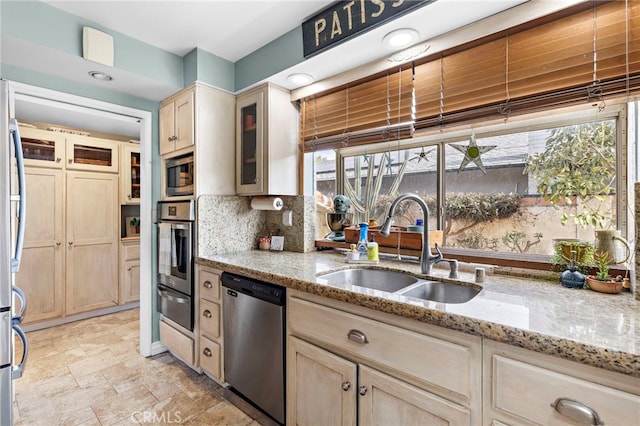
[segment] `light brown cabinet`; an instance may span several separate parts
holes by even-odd
[[[198,264],[196,276],[198,300],[198,318],[199,352],[198,357],[200,367],[209,375],[221,383],[224,380],[222,351],[223,345],[221,288],[220,278],[222,271],[209,268]]]
[[[66,306],[65,311],[67,315],[118,305],[118,186],[118,176],[113,174],[84,172],[67,172],[66,215]]]
[[[162,155],[161,176],[162,199],[194,199],[201,195],[235,195],[235,136],[234,132],[235,110],[235,97],[231,94],[200,83],[194,84],[162,101],[160,113],[160,151]],[[193,154],[193,195],[174,197],[166,194],[167,177],[166,172],[166,160]],[[175,138],[172,143],[171,138]]]
[[[288,91],[272,84],[266,84],[238,95],[236,101],[236,191],[238,195],[298,195],[298,120],[297,109],[291,101]]]
[[[26,180],[28,199],[27,220],[29,225],[26,229],[22,268],[17,277],[20,281],[29,301],[25,315],[25,324],[57,320],[66,316],[117,305],[119,296],[118,247],[119,143],[114,141],[31,128],[21,127],[21,135],[27,143],[23,146],[26,168]]]
[[[191,147],[194,143],[194,89],[188,89],[162,102],[159,115],[160,124],[159,141],[159,151],[161,155],[168,155],[180,150]]]
[[[64,198],[64,178],[62,170],[33,167],[29,166],[26,170],[26,194],[37,194],[37,196],[30,196],[26,220],[30,226],[26,227],[22,264],[16,278],[27,296],[28,304],[24,319],[25,324],[61,317],[64,313],[65,271]]]
[[[637,424],[640,417],[640,378],[623,375],[496,342],[484,340],[484,425],[499,424],[513,425],[528,424],[563,425],[588,424],[623,425]]]
[[[120,180],[120,203],[126,205],[135,204],[140,204],[141,178],[141,165],[140,146],[136,144],[127,144],[122,146]]]
[[[120,262],[119,303],[122,304],[136,302],[139,300],[140,290],[140,243],[139,239],[132,239],[130,240],[122,240],[120,244]]]
[[[361,425],[394,423],[405,424],[443,424],[468,425],[481,423],[481,344],[479,338],[432,327],[424,327],[389,318],[383,320],[374,311],[340,305],[339,309],[318,303],[323,299],[294,292],[288,296],[287,424],[356,424],[356,417]],[[422,327],[428,332],[416,332]]]

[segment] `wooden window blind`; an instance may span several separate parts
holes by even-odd
[[[361,83],[341,87],[330,93],[316,95],[302,101],[301,125],[305,151],[356,145],[409,137],[413,130],[458,123],[526,113],[587,102],[598,102],[609,97],[640,92],[640,1],[614,1],[606,3],[595,2],[587,10],[582,4],[578,12],[553,19],[546,18],[544,22],[532,26],[514,28],[473,43],[469,48],[461,48],[429,57]]]
[[[306,150],[334,148],[394,140],[408,137],[412,134],[413,111],[413,78],[411,68],[389,71],[383,75],[361,83],[344,87],[335,92],[307,98],[303,101],[301,124]]]

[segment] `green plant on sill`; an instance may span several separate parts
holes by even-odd
[[[136,227],[140,226],[140,222],[139,218],[135,218],[135,217],[131,219],[129,223],[130,226],[135,228]]]
[[[597,268],[597,272],[595,278],[600,281],[609,281],[611,278],[609,274],[610,269],[610,265],[613,260],[610,256],[608,252],[597,251],[594,255],[594,260]]]

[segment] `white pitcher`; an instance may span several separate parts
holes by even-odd
[[[596,252],[602,252],[608,254],[614,264],[626,263],[631,255],[631,251],[629,243],[621,236],[619,230],[596,230],[595,233],[596,238],[595,245]],[[622,255],[623,250],[627,254]]]

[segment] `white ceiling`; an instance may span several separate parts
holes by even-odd
[[[326,0],[143,0],[91,0],[71,1],[43,0],[47,4],[87,19],[105,27],[182,56],[196,47],[231,61],[236,61],[300,25],[305,20],[333,2]],[[285,77],[294,72],[305,72],[320,81],[367,64],[366,71],[373,69],[372,64],[388,67],[386,60],[393,52],[384,49],[381,41],[384,35],[394,29],[407,27],[419,30],[420,42],[427,41],[431,44],[430,54],[438,47],[431,41],[450,38],[448,42],[461,43],[469,41],[463,37],[479,37],[500,30],[500,26],[517,24],[583,0],[438,0],[315,56],[267,78],[272,82],[292,90],[296,88]],[[165,98],[179,89],[155,80],[116,68],[105,69],[115,79],[108,83],[91,79],[86,73],[95,63],[19,39],[4,35],[2,61],[67,79],[157,101]],[[463,27],[475,29],[462,37],[448,35]],[[502,17],[505,10],[508,14],[508,19]],[[468,25],[481,20],[478,25]]]

